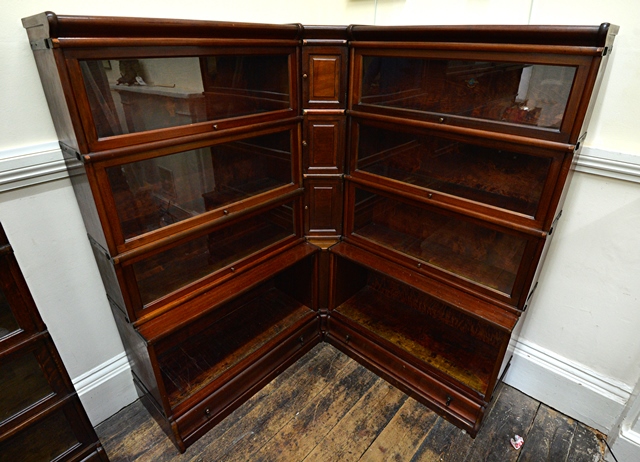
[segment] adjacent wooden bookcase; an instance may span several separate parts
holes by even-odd
[[[53,341],[37,309],[4,230],[0,224],[0,461],[99,461],[108,462],[108,458],[92,426],[74,388]]]
[[[561,207],[618,27],[607,24],[593,27],[526,26],[402,27],[272,25],[153,19],[60,16],[47,12],[24,20],[84,220],[140,394],[181,451],[318,342],[327,340],[475,436],[507,359],[510,336],[532,293]]]

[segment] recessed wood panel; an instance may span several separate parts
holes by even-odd
[[[343,172],[345,141],[345,126],[346,120],[344,115],[320,115],[310,114],[306,116],[305,125],[305,140],[306,144],[304,154],[303,166],[306,173],[317,174],[338,174]]]
[[[338,100],[339,96],[340,56],[311,56],[312,70],[312,90],[310,96],[312,100],[317,100],[321,99],[328,100]]]
[[[306,180],[306,208],[305,233],[308,235],[339,235],[342,231],[342,184],[340,178],[330,179],[317,179],[315,178]]]
[[[303,103],[305,107],[332,108],[344,107],[346,103],[346,63],[347,59],[346,46],[325,47],[319,46],[311,46],[303,48]]]

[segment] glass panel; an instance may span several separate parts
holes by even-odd
[[[363,171],[450,194],[528,215],[535,216],[551,164],[551,158],[535,156],[485,147],[434,136],[425,136],[360,125],[357,168]]]
[[[210,274],[234,262],[250,255],[294,234],[293,211],[291,204],[278,207],[250,218],[238,221],[226,227],[172,248],[132,265],[138,285],[143,304],[146,304]]]
[[[218,56],[91,60],[79,61],[86,91],[97,132],[99,138],[183,125],[210,120],[215,120],[290,108],[289,54],[275,55],[222,55]]]
[[[140,161],[108,168],[107,172],[124,238],[127,239],[200,214],[212,209],[285,185],[292,183],[291,164],[291,132],[286,131]]]
[[[354,233],[384,246],[422,260],[438,268],[507,294],[511,294],[520,262],[524,253],[526,242],[523,238],[480,226],[458,217],[444,215],[361,190],[356,190],[355,222]]]
[[[576,71],[574,66],[564,66],[419,58],[364,56],[363,61],[362,92],[361,103],[427,112],[443,113],[541,127],[558,129],[562,121]]]
[[[359,292],[336,308],[338,312],[419,359],[480,393],[486,393],[500,347],[509,335],[477,322],[424,293],[404,284],[374,272],[368,272],[366,284]]]
[[[17,358],[4,364],[0,365],[0,406],[0,422],[31,406],[42,399],[54,393],[49,384],[33,352]]]
[[[17,322],[11,310],[11,308],[2,288],[0,286],[0,339],[20,329],[20,327]]]
[[[24,462],[40,462],[53,460],[79,444],[64,413],[60,410],[12,437],[0,443],[0,461],[5,462],[19,461]]]
[[[271,281],[233,302],[222,307],[206,319],[199,321],[186,335],[181,332],[176,346],[174,340],[170,339],[158,345],[158,361],[171,406],[175,406],[204,387],[227,370],[234,366],[301,319],[309,315],[310,309],[275,287]],[[218,320],[213,318],[220,316],[219,311],[224,311],[227,315]]]

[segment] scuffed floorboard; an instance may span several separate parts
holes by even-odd
[[[317,346],[189,448],[181,455],[138,400],[100,425],[96,430],[112,462],[261,461],[347,462],[351,461],[550,462],[600,462],[603,458],[603,448],[598,433],[506,385],[499,388],[478,435],[474,439],[326,343]],[[517,433],[526,441],[520,450],[514,450],[509,441]]]

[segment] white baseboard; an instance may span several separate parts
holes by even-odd
[[[593,371],[580,364],[571,361],[551,351],[525,340],[515,342],[512,363],[505,377],[505,382],[537,400],[589,426],[606,433],[612,430],[631,396],[633,389],[629,385]]]
[[[615,457],[619,462],[640,460],[640,434],[632,430],[623,430],[616,438],[612,448],[611,448]],[[607,462],[615,462],[615,459],[611,455],[609,451],[607,451],[606,458]]]
[[[138,396],[134,387],[128,361],[125,353],[123,352],[73,380],[74,385],[91,422],[94,427],[136,400]]]

